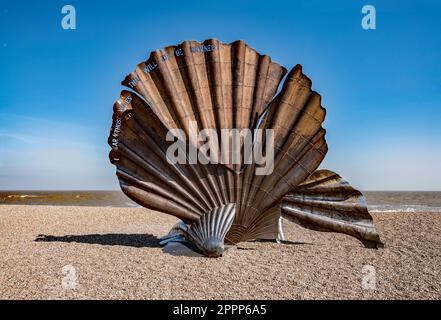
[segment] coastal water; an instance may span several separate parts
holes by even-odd
[[[37,205],[49,205],[72,206],[86,206],[109,207],[138,207],[139,205],[132,201],[120,191],[0,191],[0,204],[14,204]]]
[[[373,212],[441,212],[441,191],[367,191],[362,193],[364,194],[370,211]]]
[[[0,191],[0,205],[6,204],[45,205],[87,206],[112,207],[139,207],[139,205],[132,201],[120,191]],[[365,191],[364,193],[370,212],[441,212],[441,191],[435,191]]]

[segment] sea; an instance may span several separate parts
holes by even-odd
[[[131,200],[120,191],[0,191],[0,205],[6,205],[10,204],[17,205],[46,205],[69,206],[87,206],[110,207],[131,207],[135,208],[140,206]],[[441,191],[366,191],[362,193],[365,195],[368,206],[370,212],[437,212],[441,213]]]

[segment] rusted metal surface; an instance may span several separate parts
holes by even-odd
[[[279,220],[281,215],[314,230],[343,232],[363,240],[380,243],[372,223],[372,219],[366,209],[362,219],[352,196],[338,203],[330,201],[330,195],[342,189],[341,180],[323,190],[324,209],[318,205],[309,211],[299,210],[299,189],[306,194],[305,185],[323,176],[323,171],[316,171],[328,150],[322,125],[325,115],[320,95],[311,89],[311,80],[304,75],[299,64],[289,72],[278,95],[274,96],[287,70],[265,55],[261,55],[242,41],[225,44],[213,39],[200,43],[191,41],[152,52],[148,60],[140,64],[122,83],[132,91],[123,91],[115,104],[109,143],[112,148],[110,159],[116,166],[121,188],[131,199],[146,207],[176,216],[188,226],[187,239],[207,256],[219,256],[222,249],[213,249],[211,244],[191,237],[191,231],[203,225],[206,238],[213,236],[232,243],[254,239],[276,239],[279,233]],[[165,138],[170,129],[180,129],[190,135],[192,120],[199,129],[215,129],[218,133],[223,129],[255,129],[258,123],[260,129],[274,129],[274,170],[269,175],[255,175],[256,165],[242,162],[238,164],[171,164],[165,153],[171,143]],[[256,135],[253,144],[264,146],[269,142]],[[206,223],[215,211],[218,223]],[[305,218],[312,215],[324,217],[313,222]],[[342,214],[340,205],[353,208]],[[361,232],[361,224],[369,226],[369,231]],[[185,149],[191,142],[181,143]],[[228,222],[227,229],[220,221]],[[343,219],[348,226],[342,227]]]
[[[294,189],[284,196],[281,207],[283,218],[296,223],[306,228],[318,231],[331,232],[337,232],[347,234],[357,238],[367,247],[372,248],[382,247],[383,246],[377,233],[374,227],[372,218],[368,211],[365,199],[360,191],[353,188],[350,184],[337,174],[328,170],[317,170],[302,183]]]

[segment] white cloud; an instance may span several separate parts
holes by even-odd
[[[114,173],[115,169],[108,160],[107,155],[110,149],[106,144],[106,133],[89,128],[61,122],[57,122],[31,118],[20,117],[20,121],[11,125],[12,128],[4,128],[0,134],[1,147],[0,152],[0,189],[114,189],[118,187],[117,180]]]

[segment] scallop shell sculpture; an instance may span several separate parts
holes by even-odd
[[[203,42],[188,41],[152,52],[147,61],[141,63],[121,82],[126,88],[114,105],[113,121],[108,143],[111,147],[110,160],[117,168],[117,175],[122,191],[130,198],[144,207],[176,216],[181,220],[161,242],[181,241],[190,243],[198,251],[209,257],[220,257],[224,250],[224,242],[234,244],[243,241],[261,239],[283,240],[282,218],[313,230],[344,233],[356,237],[367,247],[382,247],[363,195],[337,174],[327,170],[317,170],[327,151],[324,128],[325,110],[321,105],[321,96],[311,89],[311,80],[303,74],[301,65],[297,65],[286,75],[287,69],[240,41],[228,44],[212,39]],[[263,150],[273,150],[273,169],[265,174],[257,174],[259,164],[254,161],[246,161],[246,138],[242,137],[234,150],[232,142],[224,149],[215,147],[222,144],[223,131],[231,129],[272,132],[272,139],[264,135],[251,135],[251,146]],[[218,133],[203,141],[187,138],[196,130]],[[178,146],[175,151],[184,153],[185,162],[171,161],[169,152],[172,145]],[[226,153],[229,160],[235,149],[240,151],[240,161],[219,161]],[[210,154],[212,161],[198,157],[196,163],[190,150],[196,150],[199,155]],[[278,94],[279,85],[286,77]]]

